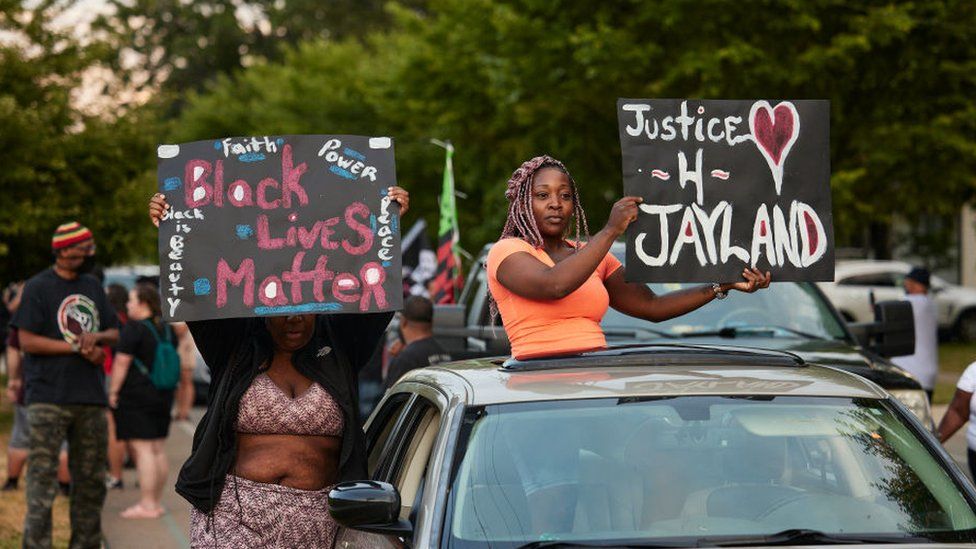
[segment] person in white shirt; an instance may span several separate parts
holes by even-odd
[[[907,294],[906,298],[912,305],[915,333],[915,354],[891,359],[895,364],[913,375],[920,383],[931,401],[938,372],[937,321],[935,302],[929,293],[930,279],[929,271],[920,267],[914,267],[905,278],[904,285]]]
[[[943,443],[953,436],[968,420],[969,426],[966,433],[967,447],[967,460],[970,473],[972,478],[976,479],[976,401],[972,398],[976,388],[976,362],[972,362],[966,369],[958,381],[956,391],[946,413],[938,426],[939,441]]]

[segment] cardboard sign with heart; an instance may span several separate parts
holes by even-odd
[[[774,108],[766,101],[762,100],[754,103],[750,111],[749,120],[750,131],[754,142],[768,164],[773,176],[777,195],[780,195],[785,161],[799,134],[800,128],[800,118],[795,107],[791,102],[785,101],[778,103]]]
[[[619,98],[617,108],[625,196],[639,196],[643,199],[637,219],[628,226],[625,277],[628,282],[696,282],[731,281],[741,279],[743,266],[770,271],[775,281],[831,281],[834,275],[834,251],[830,183],[829,101],[804,99],[647,99]]]

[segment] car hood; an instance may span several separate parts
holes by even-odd
[[[753,337],[741,336],[733,338],[715,337],[677,338],[654,340],[667,343],[734,345],[791,352],[801,356],[805,361],[848,371],[868,379],[887,390],[898,389],[921,389],[919,383],[906,372],[885,359],[842,340],[815,340],[786,337]],[[613,345],[631,342],[616,338],[608,338],[608,344]],[[642,337],[637,343],[648,343],[648,338]]]

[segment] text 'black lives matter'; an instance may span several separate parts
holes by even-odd
[[[386,197],[389,187],[396,185],[394,150],[391,138],[344,135],[284,135],[229,138],[158,146],[158,185],[171,207],[160,224],[159,239],[160,281],[165,319],[181,320],[337,312],[374,312],[398,309],[402,306],[399,205]]]
[[[834,252],[830,185],[829,138],[829,102],[820,100],[746,100],[618,99],[617,108],[625,195],[643,196],[639,217],[627,230],[627,281],[658,282],[740,282],[743,268],[749,266],[771,272],[774,281],[814,281],[834,279]]]

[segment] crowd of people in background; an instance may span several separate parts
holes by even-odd
[[[186,421],[194,399],[192,377],[196,353],[185,326],[169,326],[161,321],[157,280],[151,277],[140,278],[131,290],[117,283],[106,286],[94,264],[96,245],[92,232],[74,221],[58,227],[50,243],[54,264],[29,280],[10,284],[4,291],[1,323],[7,378],[6,397],[13,404],[14,422],[7,450],[7,478],[2,488],[6,492],[20,489],[23,477],[27,510],[24,525],[24,547],[50,547],[52,507],[58,493],[70,497],[71,547],[97,547],[102,544],[101,515],[107,489],[123,489],[122,472],[127,461],[136,467],[141,497],[138,503],[122,512],[124,518],[157,518],[164,512],[159,499],[170,469],[163,449],[172,417]],[[151,384],[157,349],[163,342],[173,346],[177,362],[172,389],[158,389]],[[149,334],[150,325],[159,330],[159,339]]]
[[[0,331],[7,376],[6,397],[12,405],[14,420],[7,450],[7,478],[0,489],[11,492],[26,486],[28,511],[25,520],[25,546],[50,544],[52,503],[57,493],[72,497],[73,539],[83,546],[100,536],[100,513],[107,489],[124,490],[123,469],[136,468],[140,500],[120,514],[125,518],[157,518],[165,512],[160,499],[170,471],[164,446],[172,420],[188,422],[195,397],[193,370],[203,360],[185,323],[162,323],[157,278],[139,277],[131,289],[115,281],[104,286],[104,277],[94,264],[96,247],[93,233],[74,221],[60,226],[52,238],[53,265],[28,281],[11,282],[2,292]],[[378,389],[364,395],[361,410],[364,418],[385,390],[407,371],[451,360],[432,334],[433,304],[427,297],[409,295],[384,353],[371,359],[372,371],[364,371],[360,381]],[[180,374],[175,389],[159,389],[152,384],[150,373],[158,344],[173,344],[179,358]],[[23,334],[29,340],[26,350],[22,344]],[[28,461],[35,465],[27,472]]]

